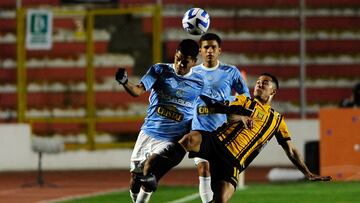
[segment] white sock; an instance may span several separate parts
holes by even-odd
[[[211,189],[211,177],[205,177],[199,176],[199,192],[201,199],[203,203],[206,203],[210,202],[213,198],[213,193]]]
[[[133,203],[136,203],[136,200],[139,193],[133,193],[130,189],[129,193],[130,191],[130,196],[131,198]]]
[[[141,188],[136,200],[136,203],[148,203],[150,199],[152,192],[146,192]]]

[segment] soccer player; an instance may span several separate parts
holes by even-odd
[[[308,169],[298,151],[293,144],[286,124],[282,115],[271,108],[271,103],[279,88],[278,80],[272,74],[264,73],[257,80],[253,92],[254,98],[250,99],[243,95],[237,96],[235,101],[228,106],[224,105],[205,96],[200,96],[206,103],[210,107],[216,109],[214,111],[229,114],[240,114],[249,116],[252,119],[253,123],[251,128],[246,128],[242,121],[226,123],[216,130],[212,132],[202,131],[198,134],[188,134],[183,137],[174,148],[177,151],[168,152],[169,154],[187,150],[185,151],[195,152],[195,155],[205,159],[209,161],[212,180],[211,184],[214,194],[212,202],[222,203],[228,202],[232,196],[237,186],[239,174],[250,164],[269,140],[274,136],[285,152],[291,161],[305,176],[308,180],[317,181],[327,181],[331,180],[331,176],[322,176],[314,174]]]
[[[152,193],[157,188],[152,185],[147,185],[142,183],[144,176],[149,177],[157,183],[162,176],[183,159],[185,152],[177,157],[158,157],[159,153],[171,149],[178,140],[185,134],[189,132],[192,118],[195,101],[203,90],[204,86],[204,81],[202,75],[195,73],[190,69],[196,64],[199,47],[195,40],[185,39],[180,42],[176,51],[173,64],[167,63],[159,63],[151,66],[147,72],[142,78],[139,84],[136,85],[128,81],[126,70],[120,68],[116,74],[116,80],[122,85],[128,93],[135,97],[140,95],[147,91],[151,91],[149,99],[150,103],[147,111],[147,115],[139,133],[138,137],[131,156],[130,165],[131,178],[130,183],[130,195],[133,202],[148,202]]]
[[[217,34],[211,33],[207,33],[202,35],[199,41],[200,53],[203,63],[192,68],[194,72],[204,75],[205,83],[209,88],[211,92],[205,94],[215,100],[221,102],[230,101],[233,99],[232,94],[233,89],[237,94],[244,94],[248,97],[250,97],[250,93],[245,81],[237,67],[220,62],[219,57],[221,53],[221,39]],[[200,131],[213,131],[222,125],[222,124],[227,121],[227,115],[212,112],[200,98],[196,104],[194,118],[193,118],[191,134],[200,134]],[[194,160],[199,176],[199,192],[202,202],[205,203],[209,202],[213,196],[210,183],[211,179],[208,160],[196,157]]]

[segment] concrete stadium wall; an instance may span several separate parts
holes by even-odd
[[[84,150],[57,153],[55,154],[44,154],[42,160],[43,170],[72,170],[95,169],[104,169],[129,168],[129,161],[131,153],[131,149],[113,149],[107,150],[88,151]],[[11,171],[36,170],[38,165],[38,154],[31,149],[31,130],[29,126],[25,124],[0,124],[0,171]],[[288,120],[287,123],[294,142],[299,151],[304,155],[304,147],[306,142],[310,141],[319,140],[319,124],[318,120]],[[290,166],[291,163],[286,156],[281,147],[277,144],[276,139],[272,139],[253,163],[252,166]],[[194,162],[186,157],[178,167],[194,167]]]

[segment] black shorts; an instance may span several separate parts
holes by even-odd
[[[189,158],[198,157],[208,160],[210,165],[211,182],[215,184],[219,181],[225,181],[230,182],[236,189],[238,182],[240,173],[243,169],[238,162],[227,150],[218,139],[215,135],[210,132],[204,131],[199,131],[202,135],[202,141],[200,147],[200,151],[197,153],[190,153]]]

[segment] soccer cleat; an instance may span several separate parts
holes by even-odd
[[[157,187],[157,181],[156,177],[152,174],[149,174],[140,178],[139,179],[140,183],[147,189],[152,191],[156,191]]]

